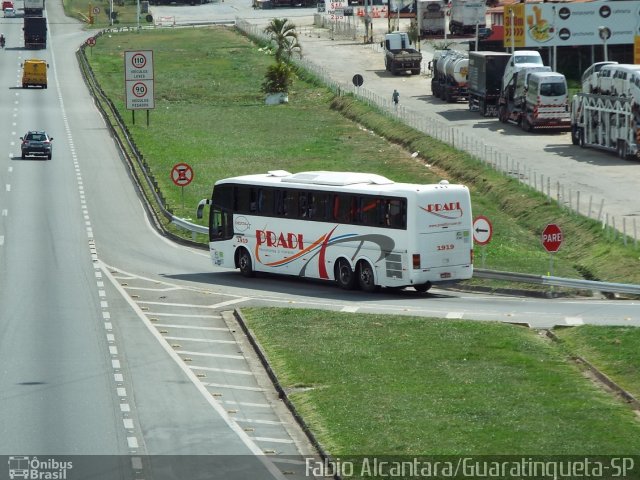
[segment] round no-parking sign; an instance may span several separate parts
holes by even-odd
[[[184,163],[180,163],[173,166],[171,173],[171,179],[175,185],[183,187],[191,183],[193,179],[194,175],[193,169],[188,164]]]

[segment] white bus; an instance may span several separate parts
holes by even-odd
[[[214,265],[239,269],[247,278],[257,272],[267,272],[334,281],[344,289],[360,288],[365,291],[374,291],[380,286],[398,288],[411,286],[420,292],[426,292],[434,283],[472,278],[473,268],[472,216],[469,190],[466,186],[449,184],[446,180],[434,185],[396,183],[379,175],[363,173],[316,171],[293,174],[285,171],[271,171],[266,174],[247,175],[220,180],[215,183],[212,198],[202,200],[198,207],[198,218],[202,218],[204,205],[209,205],[209,248]]]

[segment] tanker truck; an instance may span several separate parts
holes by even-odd
[[[433,95],[450,103],[454,102],[460,99],[466,99],[468,94],[467,85],[467,72],[469,61],[468,55],[464,52],[452,50],[444,50],[435,52],[432,63],[432,79],[431,86]]]

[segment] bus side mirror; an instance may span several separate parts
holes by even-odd
[[[199,202],[197,209],[197,219],[202,219],[203,217],[203,210],[205,205],[210,205],[212,200],[208,199],[204,199]]]

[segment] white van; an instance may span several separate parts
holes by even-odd
[[[640,65],[628,64],[610,64],[602,67],[598,75],[597,86],[597,93],[604,95],[611,95],[630,96],[630,82],[631,74],[640,70]]]
[[[614,61],[605,61],[601,62],[597,62],[593,64],[587,69],[583,72],[581,81],[582,85],[582,93],[586,93],[589,94],[594,93],[598,93],[598,78],[602,68],[608,65],[614,65],[618,63]]]
[[[631,93],[631,81],[634,73],[640,72],[640,65],[633,65],[621,64],[623,65],[618,65],[613,74],[612,91],[612,95],[628,97]]]
[[[526,97],[526,111],[522,121],[522,128],[529,131],[538,126],[557,128],[570,126],[570,115],[568,107],[568,92],[566,79],[564,75],[556,72],[534,72],[529,75]]]
[[[514,74],[522,68],[527,67],[543,66],[543,62],[539,52],[523,50],[521,51],[515,51],[512,55],[508,62],[503,75],[502,88],[503,90],[512,80]]]

